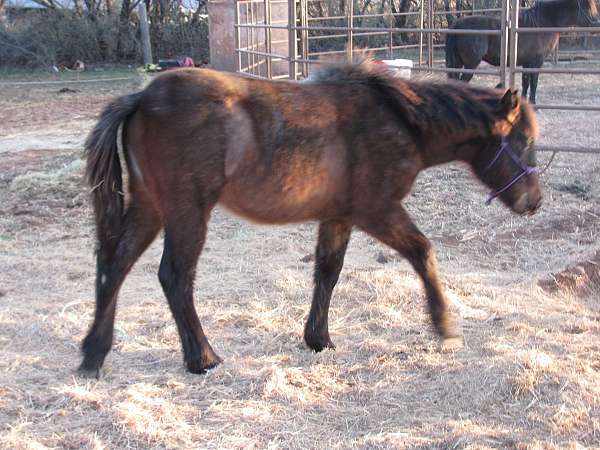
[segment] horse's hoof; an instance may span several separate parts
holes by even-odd
[[[329,337],[322,339],[310,337],[305,337],[305,341],[308,347],[316,352],[320,352],[326,348],[330,349],[335,350],[335,346]]]
[[[83,364],[77,369],[77,373],[79,377],[87,379],[92,379],[94,378],[98,380],[100,379],[100,369],[98,368],[87,368],[83,366]]]
[[[197,374],[205,374],[209,370],[214,368],[220,364],[223,360],[217,355],[214,352],[209,355],[198,359],[194,359],[186,362],[187,370],[192,373]]]
[[[459,335],[460,336],[455,336],[446,338],[442,340],[440,348],[441,352],[456,352],[464,347],[464,341],[463,337]]]

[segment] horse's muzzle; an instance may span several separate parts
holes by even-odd
[[[517,201],[513,204],[512,209],[515,213],[522,215],[532,215],[536,213],[540,208],[543,201],[542,196],[540,190],[535,192],[527,192],[521,195]]]

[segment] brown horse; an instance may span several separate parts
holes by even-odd
[[[517,214],[532,214],[542,202],[536,170],[524,163],[534,161],[533,141],[538,130],[532,108],[515,93],[477,88],[460,83],[438,85],[398,80],[374,65],[366,64],[327,69],[306,83],[262,81],[204,69],[181,69],[160,75],[144,91],[119,98],[109,104],[86,142],[88,179],[92,189],[98,240],[95,319],[82,346],[84,357],[80,370],[83,375],[97,376],[112,342],[117,293],[128,271],[162,228],[165,232],[163,254],[158,275],[178,328],[188,371],[200,374],[221,362],[205,336],[194,307],[193,288],[196,264],[205,240],[210,213],[217,202],[242,217],[268,225],[314,220],[320,222],[316,254],[314,298],[303,335],[308,346],[316,351],[333,346],[328,331],[328,312],[331,295],[338,278],[351,232],[354,226],[387,244],[408,259],[423,281],[434,327],[444,340],[459,337],[439,280],[431,243],[414,225],[402,204],[418,173],[425,168],[453,161],[463,161]],[[129,181],[128,199],[125,203],[117,140],[119,125],[123,122],[123,149]]]
[[[530,8],[519,11],[519,27],[538,28],[542,27],[599,26],[598,19],[598,11],[594,0],[551,0],[547,1],[538,1]],[[501,46],[500,35],[465,35],[457,34],[447,36],[445,45],[446,55],[446,66],[450,68],[457,68],[476,69],[482,60],[496,66],[500,66],[500,50]],[[559,33],[520,33],[518,37],[517,65],[526,68],[541,68],[545,58],[558,45]],[[501,23],[499,18],[482,16],[472,16],[459,19],[451,25],[451,29],[501,29]],[[531,103],[536,103],[536,93],[539,73],[523,73],[522,78],[523,97],[527,97],[529,87],[531,87],[529,99]],[[448,77],[468,82],[473,77],[473,73],[449,73]]]

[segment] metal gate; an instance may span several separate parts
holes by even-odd
[[[235,28],[237,60],[237,72],[250,77],[297,80],[308,76],[313,67],[324,63],[321,58],[334,56],[352,61],[355,54],[362,52],[381,53],[390,58],[402,52],[411,56],[415,64],[411,70],[429,72],[452,72],[469,73],[497,77],[498,83],[515,88],[517,75],[525,73],[566,74],[589,74],[600,75],[600,69],[586,68],[542,68],[534,69],[517,67],[517,54],[519,34],[556,32],[563,33],[590,33],[594,29],[581,27],[545,28],[527,28],[519,26],[518,21],[520,6],[519,0],[500,0],[500,8],[475,8],[475,0],[471,9],[460,11],[434,11],[434,0],[422,0],[417,11],[374,14],[355,13],[353,0],[347,0],[343,14],[331,15],[308,14],[311,6],[327,0],[236,0]],[[501,41],[501,66],[473,69],[456,69],[443,67],[435,55],[444,44],[434,42],[434,35],[445,35],[449,34],[498,35]],[[436,27],[436,17],[450,12],[464,14],[500,14],[501,29],[477,30],[460,30]],[[599,105],[536,104],[537,109],[569,110],[574,111],[600,111]],[[600,153],[600,148],[540,146],[541,151],[581,153]],[[319,50],[319,40],[337,40],[343,48]],[[396,35],[417,35],[411,42],[397,42]],[[378,37],[375,45],[363,45],[372,37]],[[379,26],[369,26],[367,22],[376,19]],[[394,25],[401,17],[404,27]]]

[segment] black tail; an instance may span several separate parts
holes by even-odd
[[[88,137],[85,144],[85,154],[87,158],[86,171],[86,178],[92,190],[93,205],[95,214],[97,237],[101,248],[114,243],[119,237],[123,215],[123,206],[124,202],[122,174],[117,142],[119,126],[138,109],[140,93],[120,97],[111,102],[102,113],[98,122]]]
[[[458,53],[457,42],[457,35],[447,34],[446,39],[445,47],[446,61],[446,68],[462,68],[462,63],[460,57]],[[451,79],[460,79],[460,73],[458,72],[451,73],[447,73],[447,77]]]

